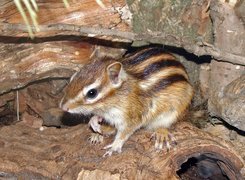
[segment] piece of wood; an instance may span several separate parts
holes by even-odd
[[[183,47],[188,51],[193,53],[199,56],[207,55],[211,55],[213,57],[217,60],[229,62],[237,64],[245,65],[245,57],[243,56],[228,52],[211,45],[206,45],[204,44],[200,45],[196,44],[192,44],[187,40],[181,37],[177,37],[173,35],[169,34],[156,32],[144,33],[139,34],[131,32],[104,28],[95,28],[83,26],[70,25],[62,24],[56,24],[54,25],[44,25],[39,27],[45,34],[49,34],[44,36],[65,35],[90,36],[95,37],[102,39],[128,43],[135,41],[144,41],[150,43],[156,43],[156,41],[163,41],[167,39],[169,40],[165,42],[165,44],[171,46]],[[5,35],[9,35],[9,32],[14,29],[26,33],[27,31],[26,26],[18,24],[12,24],[0,23],[0,27]],[[42,37],[42,33],[39,33],[36,35]]]
[[[32,43],[18,44],[0,45],[0,56],[3,58],[0,62],[1,71],[0,72],[0,94],[10,91],[12,89],[17,89],[22,87],[26,85],[31,82],[47,78],[65,78],[69,77],[85,63],[89,60],[94,50],[94,46],[90,44],[81,42],[71,41],[61,42],[60,40],[55,42],[48,42],[33,44]]]
[[[53,128],[46,128],[42,131],[28,127],[20,123],[13,125],[0,128],[0,166],[1,174],[5,174],[6,177],[19,177],[23,176],[36,178],[41,177],[60,179],[75,179],[79,176],[80,179],[96,177],[104,177],[105,179],[115,177],[122,179],[176,179],[178,176],[176,172],[180,169],[182,164],[192,157],[198,157],[202,155],[215,159],[218,163],[222,163],[222,169],[227,176],[231,179],[242,179],[240,171],[244,164],[242,158],[233,150],[232,145],[219,138],[215,137],[196,128],[187,123],[181,123],[172,131],[177,141],[177,145],[169,152],[163,151],[157,153],[154,149],[154,142],[150,141],[151,133],[143,130],[140,130],[130,137],[123,147],[121,154],[114,154],[110,157],[103,158],[102,155],[106,152],[102,148],[113,140],[112,137],[106,138],[104,143],[97,145],[93,145],[88,142],[90,131],[87,125],[80,125],[70,128],[63,128],[59,129]]]
[[[211,116],[219,117],[230,125],[242,131],[245,131],[245,74],[241,73],[245,71],[245,67],[240,67],[244,69],[243,70],[236,72],[235,68],[230,65],[231,64],[226,63],[222,63],[222,64],[213,61],[212,65],[214,69],[218,69],[217,71],[211,72],[212,82],[216,82],[210,85],[210,93],[209,106],[208,106]],[[230,73],[230,79],[224,76]],[[223,73],[219,73],[221,69]]]
[[[116,28],[123,30],[125,30],[129,28],[128,24],[124,21],[122,21],[120,11],[125,5],[127,3],[123,0],[117,0],[112,2],[109,0],[102,1],[105,5],[105,9],[101,8],[96,2],[95,0],[78,0],[70,2],[70,7],[66,10],[62,1],[52,1],[37,1],[39,9],[37,13],[38,19],[38,23],[41,25],[47,25],[59,23],[67,24],[80,25],[85,25],[93,27]],[[11,0],[2,0],[0,8],[0,21],[11,24],[25,24],[13,1]],[[22,36],[25,35],[21,32],[15,31],[13,29],[11,36]],[[28,14],[26,10],[27,16]]]

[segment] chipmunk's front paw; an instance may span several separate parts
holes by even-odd
[[[96,133],[91,133],[91,134],[88,139],[91,144],[98,144],[102,143],[104,139],[103,135]]]
[[[155,149],[158,151],[164,150],[165,145],[168,152],[172,147],[176,145],[177,143],[174,137],[168,130],[169,129],[164,128],[160,128],[156,130],[155,131],[152,136],[155,140]]]
[[[95,132],[101,133],[101,127],[100,123],[102,122],[103,118],[99,116],[93,116],[92,118],[91,116],[89,123],[88,124],[93,130]]]
[[[103,157],[110,156],[111,156],[113,152],[121,153],[122,152],[121,148],[122,150],[122,145],[124,145],[120,142],[118,142],[114,141],[113,143],[104,147],[103,149],[110,149],[108,150],[107,150],[105,154],[104,153]]]

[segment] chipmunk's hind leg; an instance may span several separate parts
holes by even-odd
[[[169,128],[177,119],[177,113],[173,111],[171,111],[169,112],[163,113],[156,118],[152,123],[148,125],[148,129],[150,129],[154,131],[154,132],[151,137],[151,138],[155,140],[155,145],[154,145],[156,150],[162,150],[165,148],[169,151],[171,148],[177,144],[175,139],[173,135],[169,132]]]
[[[152,138],[156,139],[155,140],[155,145],[154,145],[156,150],[159,151],[163,150],[166,146],[166,148],[168,152],[172,147],[176,145],[177,143],[174,137],[169,131],[167,128],[157,128],[152,135]]]

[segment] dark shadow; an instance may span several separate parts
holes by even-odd
[[[97,39],[99,38],[93,37],[80,36],[72,35],[56,35],[58,36],[42,37],[37,37],[33,40],[28,37],[18,37],[4,36],[0,36],[0,42],[8,44],[13,43],[17,44],[26,43],[31,43],[35,44],[47,42],[62,41],[72,41],[79,42],[88,43],[92,45],[98,45],[108,47],[119,48],[123,48],[127,49],[127,53],[126,54],[135,52],[136,51],[149,47],[161,47],[165,49],[166,51],[177,54],[181,56],[184,56],[188,61],[192,61],[198,64],[206,63],[210,63],[212,58],[209,55],[197,56],[195,54],[187,52],[185,49],[178,47],[164,45],[158,44],[152,44],[144,46],[138,47],[133,47],[132,48],[131,43],[121,42],[113,42],[109,40]]]
[[[13,43],[15,44],[30,43],[35,44],[47,42],[67,41],[71,41],[87,43],[94,45],[99,45],[108,47],[121,48],[128,48],[131,44],[132,43],[118,42],[113,42],[109,40],[106,40],[100,39],[93,37],[78,36],[72,35],[56,35],[58,36],[42,37],[37,37],[33,39],[31,39],[28,37],[18,37],[4,36],[0,36],[0,42],[3,43],[9,44]]]
[[[9,106],[8,107],[8,103],[1,107],[4,110],[0,111],[0,127],[5,126],[11,125],[15,123],[16,123],[17,119],[16,114],[16,112],[14,112],[13,108]]]
[[[206,63],[210,63],[212,58],[211,57],[210,55],[197,56],[194,54],[186,51],[185,49],[171,46],[164,46],[167,51],[177,54],[181,56],[185,57],[186,60],[196,62],[194,63],[201,64]]]
[[[232,130],[236,132],[238,132],[236,133],[242,136],[245,136],[245,131],[239,129],[231,125],[221,118],[220,117],[212,116],[211,117],[211,118],[215,118],[221,122],[227,129]]]
[[[198,157],[193,157],[189,158],[186,162],[182,164],[180,169],[177,171],[177,175],[182,179],[189,180],[229,180],[228,176],[226,174],[222,169],[219,164],[219,160],[214,158],[209,157],[203,154]]]
[[[61,121],[62,125],[67,126],[75,126],[79,124],[83,124],[82,123],[86,124],[88,123],[91,116],[87,116],[80,114],[72,114],[68,112],[64,112],[63,117],[62,115]]]
[[[187,52],[185,49],[177,47],[171,46],[162,45],[156,44],[151,44],[149,45],[148,45],[140,47],[129,47],[127,51],[127,53],[133,53],[142,49],[149,47],[160,47],[166,50],[166,52],[168,52],[172,53],[177,54],[184,57],[187,61],[191,61],[196,63],[197,64],[210,63],[212,58],[209,55],[197,56],[195,54]]]

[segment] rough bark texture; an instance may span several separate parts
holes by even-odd
[[[183,2],[179,1],[171,1],[167,0],[163,1],[152,1],[148,0],[144,1],[132,0],[128,0],[128,2],[130,9],[133,14],[133,28],[134,32],[140,33],[149,32],[163,32],[172,36],[179,37],[184,37],[184,39],[188,39],[189,44],[195,44],[199,41],[201,42],[212,43],[212,27],[211,21],[209,15],[209,9],[208,11],[210,1],[205,0],[197,1],[188,0]]]
[[[73,41],[61,42],[55,41],[57,42],[47,42],[35,44],[30,43],[18,44],[10,44],[6,45],[2,44],[0,48],[0,55],[2,59],[0,63],[1,68],[0,75],[0,84],[1,82],[0,90],[0,94],[10,91],[12,89],[17,89],[22,87],[28,84],[28,83],[46,78],[65,78],[69,77],[84,63],[88,61],[94,49],[93,45],[85,43],[81,43]]]
[[[113,1],[111,4],[110,1],[104,1],[107,8],[103,9],[93,0],[79,0],[75,1],[70,1],[70,8],[66,9],[62,1],[37,1],[39,7],[38,16],[38,21],[40,25],[46,25],[63,23],[64,24],[83,25],[92,27],[117,28],[123,30],[128,29],[128,25],[124,22],[122,20],[120,16],[120,9],[125,6],[125,1],[121,0]],[[11,0],[1,0],[1,8],[0,21],[11,24],[16,24],[20,23],[23,24],[22,18],[20,14],[17,10],[13,1]],[[6,32],[8,35],[21,37],[28,35],[25,33],[19,32],[14,29],[12,31]],[[40,32],[40,35],[45,36],[45,33]]]
[[[86,125],[79,125],[74,127],[58,129],[52,128],[48,128],[42,131],[27,127],[21,123],[11,126],[7,126],[0,129],[0,151],[1,155],[0,160],[0,167],[2,176],[9,177],[32,177],[35,179],[39,178],[68,179],[76,179],[79,173],[79,179],[92,179],[96,177],[107,179],[175,179],[178,177],[176,173],[181,167],[182,164],[192,157],[198,158],[201,154],[216,160],[220,167],[230,179],[241,179],[242,175],[239,172],[243,165],[242,159],[233,151],[231,145],[223,140],[216,138],[193,127],[185,123],[180,124],[175,128],[173,132],[177,140],[177,146],[169,152],[164,151],[157,153],[154,149],[153,142],[150,141],[151,133],[141,130],[133,135],[126,143],[121,154],[115,154],[110,157],[103,158],[104,150],[101,148],[113,140],[111,138],[106,138],[104,143],[97,145],[91,145],[88,141],[90,131]]]
[[[213,7],[213,11],[211,11],[211,15],[213,22],[214,33],[215,39],[214,43],[216,47],[220,48],[226,51],[231,53],[240,55],[244,57],[245,55],[245,40],[244,42],[245,32],[244,19],[236,14],[235,7],[236,5],[239,6],[244,6],[244,1],[240,2],[240,5],[238,1],[237,0],[237,4],[234,5],[230,2],[223,2],[221,1],[216,3],[211,7]]]

